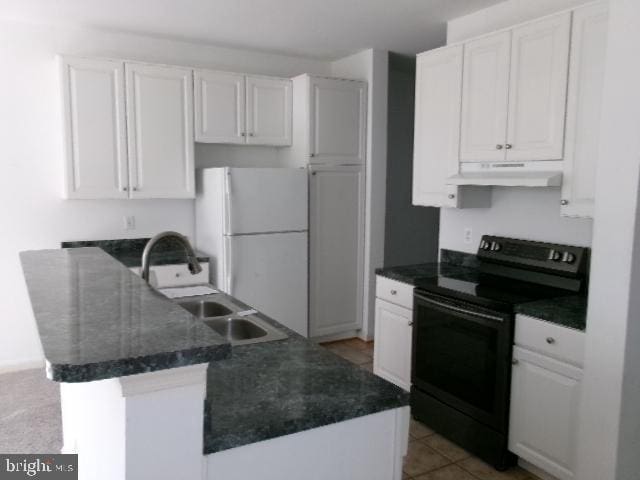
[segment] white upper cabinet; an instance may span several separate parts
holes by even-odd
[[[366,153],[366,115],[367,87],[364,82],[348,80],[310,77],[310,117],[309,134],[311,163],[320,164],[364,164]]]
[[[566,12],[520,26],[510,30],[482,37],[465,43],[461,127],[461,141],[460,162],[483,162],[561,160],[563,156],[565,113],[571,22],[571,12]]]
[[[248,76],[246,80],[246,112],[247,144],[274,145],[290,145],[292,140],[292,81],[285,79],[262,77],[254,77]]]
[[[245,143],[245,76],[240,74],[199,70],[194,72],[195,114],[195,138],[197,142],[216,143]]]
[[[463,57],[463,46],[458,45],[420,54],[417,59],[416,70],[416,87],[413,174],[412,201],[413,205],[458,208],[475,206],[483,207],[488,205],[490,191],[457,187],[445,184],[447,178],[459,172],[460,121]]]
[[[608,18],[608,3],[604,2],[575,9],[574,13],[572,35],[572,52],[569,73],[569,83],[567,107],[567,115],[561,208],[562,215],[581,217],[592,217],[595,192],[596,166],[598,159],[600,122],[607,38]]]
[[[464,46],[464,68],[462,102],[461,143],[460,161],[504,161],[506,152],[505,145],[506,141],[509,73],[509,59],[511,44],[511,32],[503,32],[468,42]]]
[[[65,183],[65,198],[128,198],[128,182],[126,137],[124,76],[123,63],[116,61],[61,57],[60,62],[62,74],[63,120],[65,131],[65,158],[66,162]]]
[[[412,201],[413,205],[458,207],[457,187],[444,185],[446,178],[458,172],[459,137],[460,130],[459,125],[460,113],[463,46],[453,46],[418,56],[416,67],[416,95]]]
[[[570,34],[571,26],[571,12],[566,12],[549,18],[522,26],[514,29],[512,35],[509,99],[509,107],[506,149],[508,148],[506,159],[512,161],[545,160],[562,160],[563,150]]]
[[[232,73],[201,70],[195,72],[195,119],[196,141],[204,143],[219,143],[285,146],[291,144],[292,119],[292,82],[288,79],[247,75]]]
[[[130,63],[114,60],[103,60],[67,57],[61,57],[62,87],[66,153],[66,198],[101,199],[152,198],[191,198],[195,196],[194,182],[192,70],[186,68]]]
[[[193,198],[195,194],[192,70],[180,67],[127,63],[125,67],[126,72],[128,144],[131,198]]]

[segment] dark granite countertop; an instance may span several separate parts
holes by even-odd
[[[376,270],[376,274],[378,275],[415,286],[417,281],[421,279],[436,277],[440,275],[450,276],[462,280],[466,280],[472,282],[477,281],[478,273],[476,269],[459,265],[447,263],[427,263],[421,264],[380,268]]]
[[[47,365],[47,376],[52,380],[62,382],[85,382],[214,361],[229,357],[230,344],[201,322],[195,322],[190,314],[150,287],[141,279],[99,248],[75,248],[71,249],[31,251],[20,253],[24,273]]]
[[[98,247],[125,265],[130,268],[141,266],[142,253],[150,238],[139,238],[137,239],[97,240],[89,241],[67,241],[60,244],[64,248]],[[155,246],[150,256],[151,265],[167,265],[182,264],[186,263],[185,258],[184,251],[181,245],[176,243],[172,238],[168,237],[159,241]],[[201,252],[196,251],[198,261],[203,262],[209,262],[209,257]]]
[[[516,305],[516,312],[540,319],[566,327],[584,331],[586,327],[587,299],[587,295],[570,295],[572,296],[560,297]]]
[[[266,316],[258,314],[261,319],[284,331],[289,335],[288,339],[272,342],[233,346],[231,358],[209,364],[205,408],[204,453],[208,454],[363,416],[409,405],[409,394],[400,388],[345,360],[326,349],[311,342]]]
[[[443,250],[441,257],[443,261],[439,263],[431,263],[389,267],[377,269],[375,274],[415,286],[418,280],[443,275],[461,280],[476,282],[478,277],[477,264],[472,255],[456,252]],[[586,330],[586,317],[587,295],[570,295],[515,305],[516,313],[520,313],[566,327],[581,330]]]
[[[83,382],[171,368],[198,363],[209,363],[204,418],[204,453],[208,454],[408,405],[409,393],[302,337],[260,313],[260,319],[289,334],[288,339],[232,347],[206,325],[150,287],[99,248],[74,248],[70,249],[21,252],[21,259],[46,360],[48,377],[59,382]]]

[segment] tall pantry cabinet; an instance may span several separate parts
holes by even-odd
[[[310,337],[320,338],[355,332],[362,327],[362,306],[364,283],[364,223],[367,85],[359,81],[301,75],[293,79],[293,145],[287,152],[291,161],[308,167],[310,200],[309,231],[310,314],[309,319]]]

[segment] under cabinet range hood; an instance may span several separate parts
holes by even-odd
[[[543,187],[556,187],[562,184],[562,161],[536,161],[534,162],[469,162],[461,163],[459,173],[445,179],[448,185],[502,186]]]

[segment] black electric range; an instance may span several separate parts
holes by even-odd
[[[490,236],[483,236],[477,255],[480,263],[477,281],[444,275],[417,280],[414,292],[414,313],[411,402],[413,416],[444,436],[501,470],[510,467],[516,457],[507,450],[511,365],[514,329],[514,305],[542,299],[574,294],[586,289],[589,249],[579,247]]]

